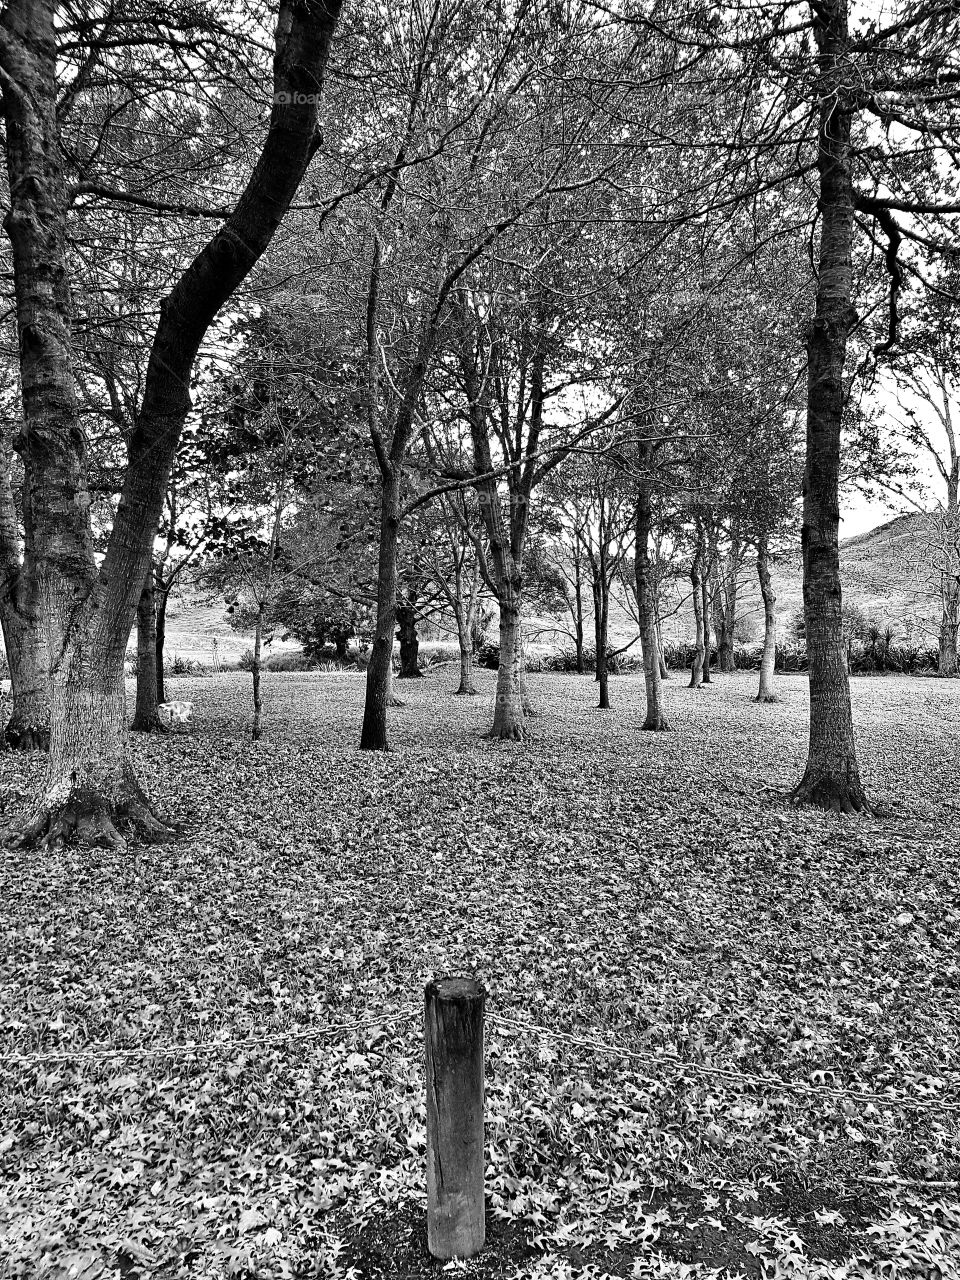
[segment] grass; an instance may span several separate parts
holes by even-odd
[[[465,1274],[525,1277],[948,1277],[960,1250],[960,1196],[960,1151],[957,1115],[798,1099],[776,1088],[778,1077],[960,1099],[958,812],[960,684],[902,678],[853,684],[862,771],[890,817],[856,821],[790,809],[781,799],[803,764],[807,688],[802,677],[780,677],[781,704],[753,705],[754,676],[725,677],[703,692],[668,683],[669,734],[641,734],[642,679],[612,681],[613,712],[595,711],[593,681],[546,674],[529,678],[541,712],[524,747],[483,740],[492,713],[493,673],[477,672],[482,696],[455,699],[456,672],[442,668],[397,688],[407,705],[393,713],[391,755],[356,750],[364,682],[360,673],[268,675],[265,741],[249,742],[249,677],[170,680],[176,696],[196,700],[197,734],[134,741],[138,771],[162,807],[187,825],[187,836],[170,847],[5,856],[0,894],[5,951],[0,1016],[3,1054],[252,1035],[412,1012],[411,1023],[231,1054],[46,1066],[0,1065],[5,1122],[0,1147],[0,1274],[15,1277],[408,1277],[440,1274],[423,1248],[423,1101],[417,1016],[423,983],[435,973],[470,970],[484,979],[496,1010],[635,1050],[770,1077],[764,1090],[488,1026],[488,1249]],[[0,792],[6,813],[23,805],[41,772],[42,760],[0,756]]]

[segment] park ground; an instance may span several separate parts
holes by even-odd
[[[0,1275],[20,1278],[419,1277],[446,1274],[425,1254],[420,1004],[424,982],[439,972],[474,971],[487,985],[488,1249],[458,1274],[523,1278],[778,1277],[849,1280],[960,1276],[960,1110],[905,1111],[895,1106],[786,1093],[778,1078],[960,1103],[960,840],[960,682],[885,677],[852,683],[862,771],[886,816],[854,819],[790,809],[783,798],[804,760],[807,696],[803,677],[780,677],[778,705],[753,704],[754,676],[724,677],[702,692],[669,682],[670,734],[641,733],[642,679],[612,681],[613,711],[598,712],[590,678],[531,675],[539,712],[525,746],[483,740],[492,713],[493,673],[479,672],[480,696],[454,698],[455,668],[443,666],[400,686],[389,756],[356,750],[364,682],[359,672],[268,675],[265,740],[249,741],[249,676],[171,680],[170,696],[196,701],[195,732],[134,741],[139,776],[184,834],[168,846],[3,855],[0,908],[4,946],[0,1023]],[[9,1055],[274,1035],[280,1042],[197,1055],[23,1065]],[[23,808],[43,771],[41,757],[0,756],[0,798],[7,816]],[[591,1041],[582,1045],[496,1024],[497,1013]],[[710,1065],[769,1078],[764,1085],[699,1072]],[[282,1041],[297,1029],[346,1026],[326,1039]]]

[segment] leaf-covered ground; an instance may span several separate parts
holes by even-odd
[[[417,1277],[440,1273],[425,1251],[420,1003],[423,983],[438,972],[475,971],[488,986],[488,1249],[464,1274],[509,1277],[943,1277],[960,1272],[960,1115],[800,1097],[617,1056],[496,1025],[497,1012],[633,1051],[764,1075],[960,1100],[960,842],[960,682],[876,678],[853,683],[862,770],[890,815],[865,821],[790,810],[780,797],[797,775],[805,749],[806,684],[801,677],[780,679],[781,704],[753,705],[753,677],[726,677],[702,692],[669,683],[670,734],[640,733],[642,680],[612,681],[614,711],[597,712],[590,679],[531,676],[540,710],[528,745],[494,744],[480,737],[491,717],[492,675],[476,699],[455,698],[452,667],[404,684],[387,757],[356,750],[363,677],[348,673],[269,676],[266,739],[250,743],[247,676],[173,682],[199,706],[196,734],[135,741],[140,776],[188,834],[172,846],[2,857],[0,1051],[6,1054],[233,1037],[413,1014],[411,1021],[236,1053],[26,1067],[0,1062],[0,1275],[14,1277]],[[0,793],[6,815],[24,805],[43,763],[0,757]]]

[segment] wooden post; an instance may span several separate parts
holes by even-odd
[[[441,1260],[474,1257],[483,1247],[485,1238],[484,1203],[484,1145],[483,1022],[485,993],[483,987],[471,978],[455,977],[433,980],[425,988],[425,1032],[427,1144],[427,1232],[429,1253]]]

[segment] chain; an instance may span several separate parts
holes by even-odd
[[[373,1028],[379,1028],[411,1021],[419,1016],[414,1011],[370,1020],[238,1039],[210,1040],[167,1045],[152,1045],[123,1048],[103,1047],[89,1050],[55,1051],[33,1055],[0,1054],[0,1065],[21,1066],[73,1061],[91,1062],[138,1058],[187,1057],[203,1054],[241,1051],[251,1048],[315,1040]]]
[[[960,1101],[954,1102],[936,1098],[906,1098],[866,1091],[859,1091],[740,1072],[732,1069],[691,1062],[668,1056],[639,1052],[608,1044],[591,1037],[573,1035],[495,1013],[490,1013],[487,1018],[496,1025],[511,1030],[522,1030],[553,1040],[591,1049],[606,1054],[640,1062],[661,1069],[665,1067],[732,1082],[752,1084],[769,1091],[773,1089],[802,1094],[921,1111],[960,1112]]]

